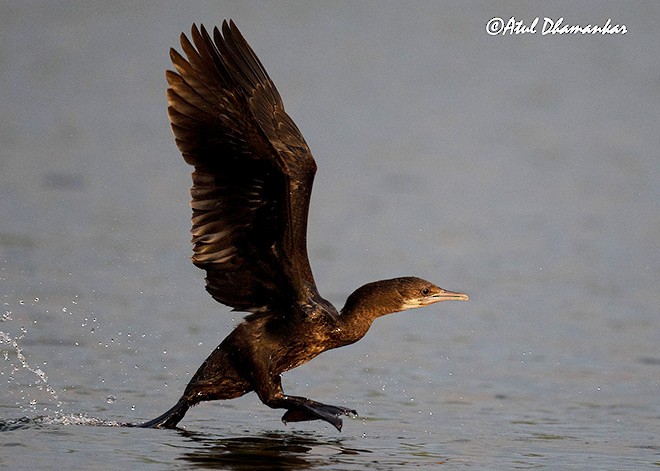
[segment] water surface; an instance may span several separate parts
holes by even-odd
[[[507,468],[646,469],[660,464],[660,328],[659,323],[660,215],[660,65],[657,3],[358,3],[69,3],[64,6],[46,3],[5,5],[0,20],[0,94],[4,118],[0,122],[0,295],[3,303],[0,344],[0,466],[10,469],[206,468],[275,469]],[[199,364],[240,319],[204,293],[203,274],[189,263],[189,171],[173,144],[166,117],[164,70],[169,66],[167,52],[193,21],[217,25],[226,17],[233,17],[261,58],[312,149],[319,165],[310,214],[309,253],[321,293],[338,306],[356,286],[377,279],[413,274],[470,294],[469,303],[445,303],[380,319],[361,342],[323,355],[283,377],[286,392],[357,409],[359,418],[345,420],[341,434],[323,422],[285,425],[252,394],[233,401],[200,405],[189,412],[178,431],[144,430],[118,426],[150,419],[172,406]],[[493,16],[526,18],[549,16],[583,24],[611,20],[628,25],[626,36],[487,36],[484,25]]]

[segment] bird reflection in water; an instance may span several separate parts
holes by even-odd
[[[341,439],[325,437],[318,439],[312,434],[304,432],[294,434],[266,432],[257,436],[222,438],[213,438],[206,434],[180,430],[180,434],[194,442],[197,449],[183,453],[180,459],[202,468],[245,470],[265,469],[274,470],[308,469],[331,464],[337,466],[342,464],[349,465],[352,456],[371,452],[367,450],[345,447]]]

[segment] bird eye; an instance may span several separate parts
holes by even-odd
[[[423,288],[421,291],[421,293],[425,296],[429,295],[430,291],[429,288]]]

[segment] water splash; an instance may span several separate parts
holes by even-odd
[[[0,420],[0,432],[33,427],[44,425],[66,425],[89,426],[118,427],[129,427],[133,426],[132,424],[109,420],[105,420],[88,416],[85,414],[59,414],[54,417],[47,416],[27,417],[23,417],[15,419]]]
[[[40,367],[32,367],[29,363],[19,343],[27,334],[27,330],[24,326],[20,328],[21,334],[17,336],[12,336],[8,333],[0,330],[0,347],[5,361],[10,362],[12,374],[19,371],[22,368],[34,374],[38,378],[35,383],[40,391],[45,390],[56,403],[56,414],[60,414],[63,404],[60,400],[56,391],[49,385],[46,373]],[[36,411],[37,406],[37,400],[32,398],[29,402],[29,410]],[[1,320],[11,320],[10,313],[8,310]],[[12,348],[18,363],[13,362],[10,353]],[[9,381],[14,381],[13,374],[9,377]],[[9,346],[9,349],[3,348],[4,345]]]

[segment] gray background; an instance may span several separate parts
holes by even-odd
[[[105,468],[111,459],[123,466],[178,467],[181,459],[234,468],[254,466],[246,455],[267,459],[269,466],[355,468],[449,464],[479,467],[558,466],[633,468],[658,462],[659,371],[660,174],[660,41],[657,2],[85,2],[1,2],[0,24],[0,295],[4,303],[0,368],[0,442],[14,445],[0,463],[15,468],[39,466]],[[354,288],[370,280],[415,274],[471,295],[469,303],[448,303],[380,319],[361,343],[323,355],[284,377],[285,391],[358,409],[361,419],[346,421],[341,435],[320,422],[286,426],[253,395],[227,403],[205,404],[191,411],[182,424],[197,435],[119,428],[77,427],[66,424],[136,422],[157,415],[172,405],[199,364],[240,319],[205,294],[202,273],[190,264],[189,171],[174,145],[166,115],[164,70],[169,67],[168,50],[195,21],[211,26],[232,17],[263,62],[319,163],[310,216],[309,252],[320,292],[339,307]],[[530,21],[545,16],[575,24],[625,23],[628,34],[608,36],[488,36],[484,26],[494,16]],[[46,374],[51,393],[34,371]]]

